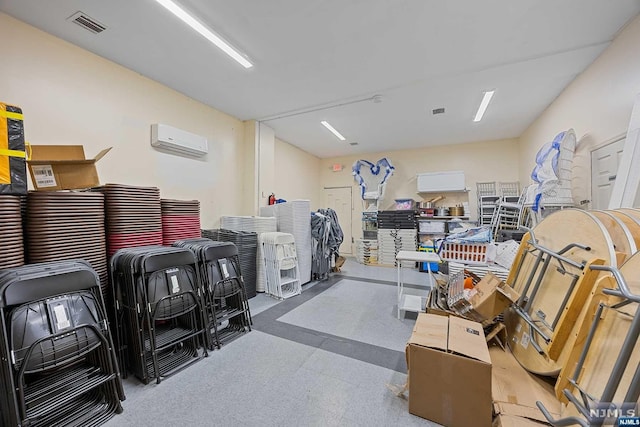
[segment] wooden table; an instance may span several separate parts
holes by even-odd
[[[442,261],[436,253],[420,251],[399,251],[396,256],[397,264],[397,296],[398,310],[397,315],[399,320],[401,311],[421,312],[424,308],[423,297],[411,295],[404,295],[404,285],[402,275],[401,261],[426,262],[429,283],[424,285],[429,290],[433,289],[434,284],[434,280],[431,272],[430,263]]]

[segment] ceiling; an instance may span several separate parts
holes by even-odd
[[[550,1],[528,0],[302,0],[175,0],[248,56],[255,66],[246,70],[152,0],[0,0],[0,10],[43,30],[151,78],[241,120],[256,119],[275,129],[277,137],[322,158],[361,153],[518,137],[579,73],[583,71],[605,48],[627,22],[640,12],[640,0],[578,0]],[[79,10],[105,25],[108,29],[96,36],[66,19]],[[485,89],[497,91],[481,123],[472,121]],[[347,138],[342,143],[319,123],[326,119]],[[444,115],[431,115],[431,109],[445,107]]]

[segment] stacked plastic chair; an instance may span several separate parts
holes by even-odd
[[[106,315],[98,275],[87,262],[72,260],[28,265],[0,271],[0,317],[2,321],[0,353],[0,381],[5,387],[4,393],[0,393],[0,424],[6,426],[98,426],[110,419],[114,414],[122,412],[120,401],[125,399]]]
[[[224,344],[251,330],[251,318],[244,281],[241,272],[237,247],[231,242],[215,242],[206,238],[198,239],[188,239],[175,242],[174,246],[187,248],[195,254],[198,262],[198,269],[204,285],[203,294],[203,307],[207,333],[207,344],[210,349],[219,348]]]
[[[501,230],[516,230],[523,226],[527,226],[523,222],[523,209],[527,191],[526,188],[515,202],[511,201],[514,196],[505,196],[501,198],[494,212],[491,224],[492,232],[492,236],[495,241],[498,237],[498,235]]]
[[[273,297],[280,299],[286,299],[301,294],[301,284],[295,240],[293,235],[285,233],[276,232],[272,233],[265,233],[261,235],[259,244],[262,246],[267,283],[267,287],[266,292]]]
[[[250,232],[254,232],[258,234],[258,240],[261,233],[269,232],[277,232],[277,219],[273,217],[245,216],[221,216],[221,229]],[[257,292],[265,292],[266,286],[266,278],[264,270],[263,258],[261,245],[258,244],[256,258],[256,288]]]
[[[195,258],[192,252],[182,248],[154,246],[120,249],[111,259],[112,282],[115,293],[115,332],[119,359],[124,373],[131,372],[145,384],[155,378],[157,383],[206,356],[205,331],[203,324],[201,299],[202,291]]]
[[[306,283],[311,280],[312,260],[311,215],[310,200],[294,200],[289,202],[281,203],[260,208],[260,214],[263,216],[272,216],[277,218],[277,231],[292,234],[296,243],[299,268],[299,275],[302,283]]]

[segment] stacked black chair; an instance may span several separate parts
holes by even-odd
[[[236,245],[238,253],[243,280],[247,295],[247,298],[251,299],[257,295],[256,287],[257,285],[257,258],[258,234],[254,232],[238,231],[223,229],[215,229],[211,230],[202,230],[202,237],[208,238],[215,241],[230,242]]]
[[[98,275],[87,262],[72,260],[27,265],[0,271],[0,316],[2,341],[0,345],[0,380],[5,389],[0,395],[0,421],[5,426],[98,426],[110,419],[114,414],[122,412],[121,402],[124,396],[115,353],[109,329]]]
[[[179,247],[188,248],[196,255],[204,287],[203,297],[204,303],[204,315],[207,326],[208,347],[212,349],[219,348],[224,344],[251,330],[251,318],[247,296],[243,278],[241,272],[237,247],[231,242],[217,242],[204,238],[175,241],[174,245]]]
[[[205,331],[202,315],[202,291],[195,257],[190,250],[173,247],[148,246],[120,249],[111,259],[111,271],[115,302],[114,316],[116,344],[123,373],[131,372],[145,384],[156,378],[156,383],[207,356]]]

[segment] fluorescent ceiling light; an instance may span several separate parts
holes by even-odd
[[[340,134],[337,130],[326,121],[321,121],[321,124],[324,126],[336,136],[339,140],[344,141],[346,140],[344,136]]]
[[[492,91],[488,91],[484,92],[484,95],[477,112],[474,119],[473,120],[474,122],[478,122],[482,119],[489,104],[493,96],[495,91],[491,90]]]
[[[236,50],[219,36],[207,28],[186,11],[180,6],[171,0],[154,0],[164,7],[193,29],[199,33],[240,64],[247,69],[253,67],[253,64],[246,59],[243,55]]]

